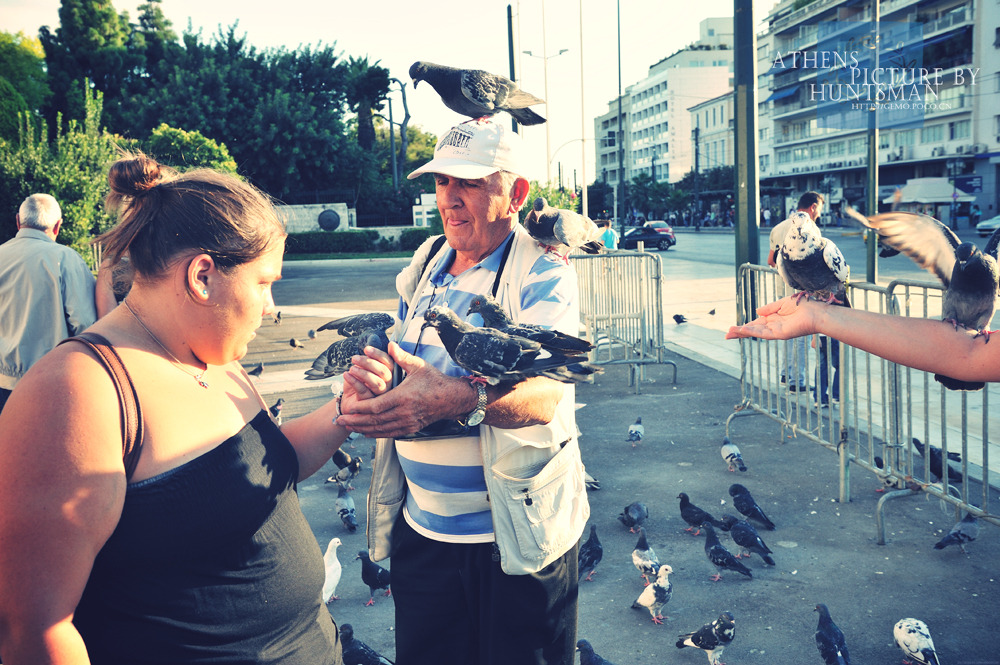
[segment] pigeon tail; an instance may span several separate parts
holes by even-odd
[[[537,113],[527,108],[509,108],[511,109],[506,109],[515,120],[521,124],[527,126],[542,124],[546,122],[546,119]]]

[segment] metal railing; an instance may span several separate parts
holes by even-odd
[[[991,513],[990,504],[998,503],[996,487],[1000,474],[1000,451],[990,441],[990,430],[1000,431],[1000,417],[990,418],[988,406],[992,384],[977,392],[947,391],[927,373],[893,363],[840,343],[840,367],[834,368],[831,357],[821,358],[818,345],[802,359],[792,356],[791,361],[805,361],[807,379],[825,362],[830,381],[839,379],[839,402],[831,402],[828,410],[817,403],[813,393],[792,392],[793,376],[783,386],[780,376],[788,364],[787,341],[741,339],[741,403],[726,422],[727,434],[735,417],[762,413],[780,423],[783,431],[813,441],[838,454],[839,501],[850,501],[850,473],[853,465],[877,476],[887,491],[879,501],[876,516],[878,544],[885,544],[884,510],[889,500],[925,492],[954,507],[957,520],[964,511],[1000,526],[1000,515]],[[896,281],[883,288],[869,283],[850,285],[848,293],[854,308],[894,315],[939,318],[943,289],[937,284],[912,281]],[[741,323],[749,319],[756,306],[780,298],[783,291],[775,269],[747,264],[740,267],[738,282],[738,310]],[[931,453],[921,454],[915,442],[940,449],[944,457],[958,451],[961,461],[951,463],[962,481],[939,478],[950,475],[943,469],[932,470]]]

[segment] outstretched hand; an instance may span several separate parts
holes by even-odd
[[[391,387],[393,364],[393,360],[388,354],[372,346],[367,346],[364,350],[364,355],[352,357],[352,366],[344,376],[343,393],[341,399],[341,411],[352,409],[361,401],[373,398],[386,392]]]
[[[731,327],[726,335],[726,339],[757,337],[764,339],[790,339],[817,332],[815,316],[819,308],[827,305],[806,299],[797,304],[795,296],[789,296],[767,304],[757,309],[758,318],[743,325]]]

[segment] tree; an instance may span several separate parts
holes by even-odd
[[[561,188],[555,184],[548,184],[544,185],[537,181],[530,181],[529,194],[524,205],[521,210],[520,217],[522,221],[533,205],[535,200],[540,197],[544,198],[549,206],[555,208],[568,209],[579,212],[581,203],[578,194],[574,191]]]
[[[6,78],[0,76],[0,139],[15,140],[18,135],[18,119],[24,114],[29,113],[28,104],[20,94]]]
[[[0,31],[0,78],[6,79],[15,93],[24,101],[26,109],[36,113],[41,111],[51,94],[45,69],[44,51],[39,40],[25,35],[21,32],[15,34]],[[7,117],[12,120],[16,117],[12,115]]]
[[[389,81],[388,70],[378,66],[378,62],[369,65],[367,56],[359,58],[351,56],[346,64],[347,78],[347,88],[346,92],[347,102],[357,117],[357,143],[364,150],[371,150],[375,144],[375,134],[373,112],[381,110],[384,98],[388,95]]]
[[[181,170],[202,167],[209,168],[235,174],[238,166],[231,156],[226,146],[204,136],[198,131],[185,131],[163,123],[152,132],[146,144],[146,152],[161,162]]]

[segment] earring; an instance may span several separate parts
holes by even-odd
[[[202,292],[203,295],[207,296],[208,294],[208,293],[207,289],[203,289]]]

